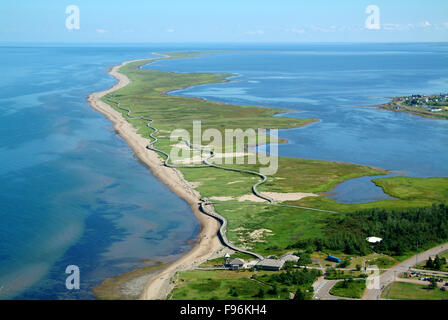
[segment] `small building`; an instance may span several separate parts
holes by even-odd
[[[244,265],[244,260],[237,258],[231,260],[227,263],[226,263],[225,267],[229,268],[233,270],[236,270],[241,269]]]
[[[272,259],[264,259],[260,261],[255,265],[256,270],[257,269],[269,270],[276,271],[282,269],[285,262],[284,260]]]
[[[286,262],[290,261],[297,262],[300,260],[300,257],[299,257],[295,255],[290,254],[286,254],[282,256],[280,260],[282,260]]]
[[[338,263],[341,263],[341,259],[337,257],[333,256],[329,256],[328,255],[327,260],[330,261]]]

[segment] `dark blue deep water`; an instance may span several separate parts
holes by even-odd
[[[116,81],[107,74],[107,67],[126,60],[150,57],[151,52],[198,49],[243,49],[206,57],[158,62],[156,69],[183,72],[205,71],[238,73],[232,82],[194,87],[174,93],[186,96],[197,96],[230,103],[266,106],[297,110],[287,116],[320,118],[319,122],[303,128],[280,131],[280,137],[288,139],[289,143],[279,147],[279,155],[365,164],[398,171],[411,176],[448,176],[448,121],[421,118],[411,115],[355,106],[383,103],[391,96],[419,93],[448,92],[448,44],[331,44],[309,45],[205,46],[99,47],[33,47],[0,47],[0,191],[0,298],[59,299],[93,298],[90,287],[109,277],[142,265],[142,259],[169,261],[180,256],[192,246],[187,242],[197,236],[199,225],[187,204],[173,194],[136,160],[132,151],[114,131],[110,122],[89,107],[86,98],[89,93],[109,88]],[[367,177],[342,183],[329,196],[342,202],[359,202],[387,198]],[[81,291],[65,290],[66,265],[78,265],[81,271]]]

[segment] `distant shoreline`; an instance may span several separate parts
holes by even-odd
[[[448,111],[447,107],[440,107],[440,109],[436,109],[436,112],[424,107],[418,106],[412,106],[405,104],[403,104],[404,100],[410,98],[408,97],[395,96],[397,97],[386,97],[390,100],[382,104],[372,105],[361,105],[357,107],[372,107],[390,111],[397,112],[413,114],[419,116],[427,118],[444,120],[448,120]]]
[[[100,100],[106,95],[127,86],[130,82],[129,78],[117,70],[130,63],[140,61],[146,61],[151,62],[158,58],[142,59],[127,61],[119,65],[112,67],[109,74],[119,81],[106,91],[91,93],[88,97],[91,107],[104,115],[114,124],[113,128],[126,142],[133,150],[138,158],[151,170],[154,175],[170,188],[170,190],[183,199],[189,204],[193,212],[198,219],[201,227],[195,246],[186,254],[176,261],[168,265],[166,269],[149,279],[142,294],[141,298],[149,300],[164,299],[170,291],[170,281],[173,275],[178,271],[206,261],[215,253],[223,247],[217,235],[220,225],[218,221],[200,212],[198,204],[200,199],[200,195],[196,190],[193,195],[191,189],[186,187],[187,182],[178,170],[163,166],[162,159],[158,156],[156,152],[145,149],[149,141],[141,136],[133,126],[121,114],[106,103]]]

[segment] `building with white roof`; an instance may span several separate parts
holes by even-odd
[[[366,240],[370,243],[378,243],[382,241],[382,238],[376,237],[372,237],[374,236],[366,238]]]

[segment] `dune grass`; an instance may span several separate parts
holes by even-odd
[[[295,242],[300,239],[325,236],[322,232],[324,224],[324,220],[331,214],[308,210],[278,207],[274,207],[266,205],[234,205],[225,203],[215,205],[216,210],[228,220],[227,235],[228,239],[237,245],[250,248],[256,252],[266,255],[283,253],[287,245]],[[262,231],[263,228],[270,231]]]

